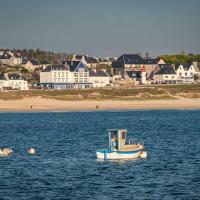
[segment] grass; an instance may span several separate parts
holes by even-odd
[[[25,98],[34,97],[50,98],[62,100],[86,100],[90,99],[99,100],[113,99],[118,100],[131,100],[135,99],[139,100],[160,99],[169,99],[182,97],[195,98],[200,98],[200,84],[190,84],[186,85],[158,85],[143,87],[136,87],[129,89],[118,88],[98,89],[91,89],[69,90],[38,90],[20,91],[16,91],[0,92],[0,99],[9,100],[16,100]]]

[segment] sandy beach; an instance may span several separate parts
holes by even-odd
[[[20,100],[0,100],[0,112],[21,112],[48,111],[69,111],[100,110],[126,110],[149,109],[200,109],[200,98],[186,98],[167,100],[134,100],[130,101],[120,100],[119,101],[115,100],[107,100],[103,101],[90,100],[72,101],[68,101],[51,99],[47,99],[37,97],[33,98],[27,98]]]

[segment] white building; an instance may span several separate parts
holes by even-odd
[[[190,83],[194,82],[194,75],[196,71],[193,65],[191,64],[178,64],[174,66],[176,67],[175,68],[177,76],[180,80],[182,80],[183,83]]]
[[[80,61],[68,61],[63,63],[65,64],[63,65],[51,65],[47,67],[42,71],[40,73],[40,82],[42,86],[51,88],[56,89],[77,88],[75,89],[87,88],[91,88],[93,84],[89,82],[89,71],[86,66]]]
[[[28,84],[24,77],[22,75],[14,73],[5,73],[4,75],[0,75],[0,89],[4,89],[21,90],[28,90]]]
[[[153,78],[153,82],[157,84],[176,84],[182,82],[177,76],[175,69],[170,65],[161,65],[160,70],[155,74],[154,74]]]
[[[22,58],[20,54],[18,53],[13,53],[9,51],[7,52],[2,52],[1,50],[0,55],[0,64],[5,65],[12,66],[21,65],[22,63]]]
[[[105,87],[109,85],[110,83],[110,76],[105,72],[101,70],[90,70],[89,73],[89,82],[91,82],[92,83],[94,88],[97,87]]]

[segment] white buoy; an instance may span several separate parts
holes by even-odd
[[[35,154],[35,149],[31,147],[29,148],[28,149],[28,153],[31,154]]]
[[[140,154],[140,158],[147,158],[147,152],[146,151],[142,151]]]

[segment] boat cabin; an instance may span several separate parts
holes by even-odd
[[[127,145],[126,142],[127,130],[123,129],[110,129],[108,130],[109,136],[109,149],[113,150],[122,151],[129,151],[137,149],[143,148],[143,145],[138,143],[131,143],[131,141],[130,139]]]

